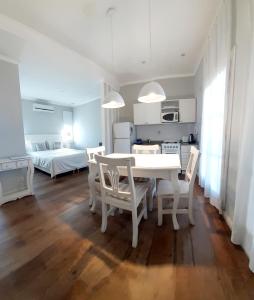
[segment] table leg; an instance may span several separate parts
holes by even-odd
[[[174,198],[173,207],[172,218],[174,230],[179,230],[179,228],[180,228],[178,223],[176,214],[177,212],[179,201],[179,191],[178,176],[178,172],[179,171],[175,170],[171,172],[171,179],[174,189]]]

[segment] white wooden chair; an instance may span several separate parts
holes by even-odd
[[[90,194],[89,205],[93,207],[91,207],[91,211],[93,211],[95,210],[96,202],[96,198],[99,198],[100,200],[100,190],[99,177],[99,173],[96,174],[96,176],[91,176],[90,170],[91,168],[90,164],[89,166],[89,177],[88,175],[89,187]],[[105,155],[105,148],[104,146],[101,146],[93,148],[88,148],[86,149],[88,160],[89,161],[96,159],[93,157],[97,154],[98,155]]]
[[[190,157],[188,163],[184,180],[178,180],[179,186],[179,198],[188,199],[188,208],[178,208],[179,203],[173,202],[173,209],[163,209],[163,199],[174,199],[174,189],[171,181],[167,180],[160,180],[157,191],[158,199],[158,225],[161,226],[164,214],[172,214],[172,218],[175,230],[178,226],[176,219],[176,214],[188,214],[189,216],[190,223],[194,225],[193,212],[193,194],[194,184],[197,172],[199,156],[200,152],[196,147],[192,146],[190,152]]]
[[[132,153],[137,154],[159,154],[161,153],[161,149],[159,145],[140,145],[134,144],[132,147]]]
[[[137,154],[159,154],[161,153],[161,149],[159,145],[138,145],[134,144],[132,147],[132,153]],[[153,209],[153,200],[154,196],[156,193],[156,179],[154,178],[150,178],[150,183],[148,192],[149,200],[149,210],[152,211]]]
[[[96,154],[103,155],[104,157],[105,153],[105,147],[103,146],[98,146],[100,147],[91,148],[87,148],[86,151],[87,152],[88,160],[93,160],[95,155]]]
[[[121,210],[127,210],[132,212],[132,224],[133,228],[132,247],[136,248],[138,241],[138,226],[142,218],[147,219],[147,210],[146,195],[148,188],[146,182],[138,183],[134,183],[132,168],[135,164],[135,160],[133,157],[123,158],[111,158],[95,155],[99,170],[101,189],[102,215],[102,220],[101,231],[105,233],[107,226],[107,218],[115,208],[119,208]],[[127,172],[128,180],[120,182],[119,168],[125,168]],[[141,211],[138,216],[137,208],[142,201],[143,206]],[[110,181],[110,185],[108,185],[105,179],[106,174]]]

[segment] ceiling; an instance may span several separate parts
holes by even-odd
[[[0,0],[0,13],[30,27],[57,42],[62,46],[92,61],[109,73],[113,74],[122,85],[138,81],[144,81],[154,78],[188,75],[193,74],[201,56],[202,48],[218,6],[221,0],[152,0],[152,55],[150,60],[149,43],[148,0],[46,0],[41,1],[35,0]],[[110,19],[106,16],[106,12],[109,7],[116,7],[116,12],[113,16],[114,50],[114,64],[112,64],[112,51],[110,31]]]
[[[119,85],[113,76],[97,65],[93,62],[80,55],[76,52],[70,49],[65,47],[44,35],[37,32],[26,26],[0,14],[0,58],[11,62],[18,63],[19,67],[19,72],[21,93],[22,99],[35,100],[45,100],[57,104],[62,104],[70,106],[77,106],[91,101],[100,98],[101,94],[101,87],[104,80],[109,83],[116,89]]]

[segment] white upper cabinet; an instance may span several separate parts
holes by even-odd
[[[196,122],[196,99],[179,99],[179,122],[182,123],[192,123]]]
[[[143,103],[136,103],[138,104],[134,104],[134,124],[137,125],[146,125],[159,124],[161,123],[160,119],[161,115],[161,103],[153,103],[149,104]]]

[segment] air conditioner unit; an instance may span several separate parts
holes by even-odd
[[[33,111],[40,112],[54,113],[55,110],[53,106],[47,105],[36,103],[34,104],[33,105]]]

